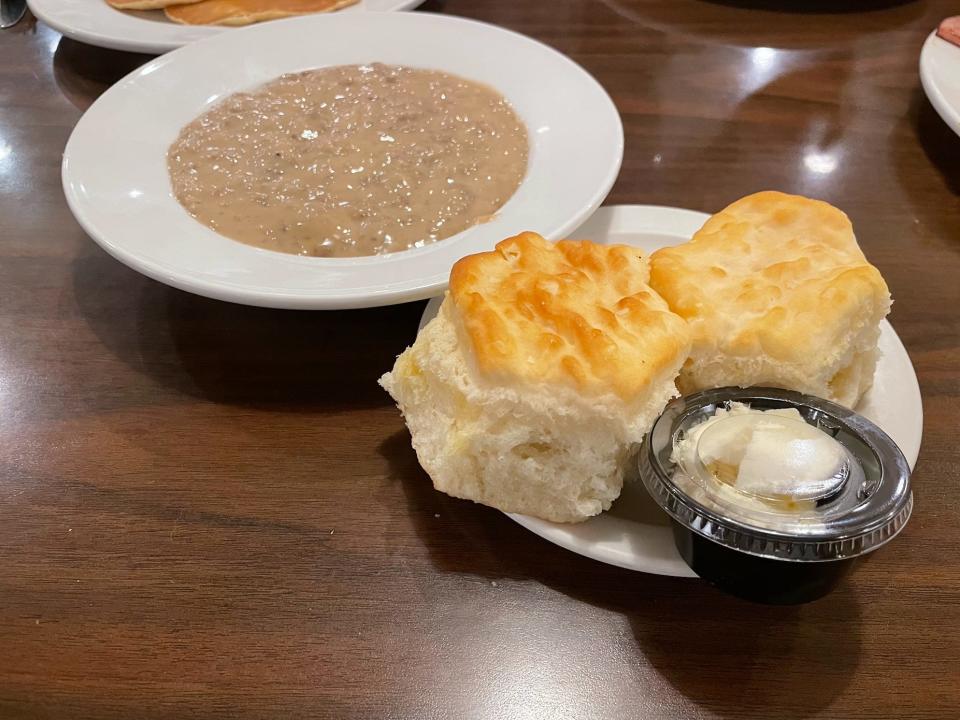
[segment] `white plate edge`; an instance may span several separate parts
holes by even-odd
[[[936,81],[936,77],[931,67],[931,54],[937,43],[950,43],[937,36],[935,29],[929,34],[922,47],[919,62],[919,72],[922,86],[931,104],[946,124],[956,133],[960,136],[960,111],[949,104]],[[958,73],[960,73],[960,62],[958,62]],[[960,56],[960,48],[957,48],[958,56]]]

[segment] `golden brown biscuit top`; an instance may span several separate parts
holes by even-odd
[[[651,286],[666,299],[672,310],[691,322],[695,345],[712,337],[728,353],[745,356],[762,352],[788,362],[802,362],[813,351],[824,351],[848,328],[855,327],[888,303],[888,289],[879,271],[865,260],[846,215],[827,203],[776,192],[761,192],[741,199],[710,218],[688,243],[656,251],[651,257]]]
[[[601,245],[583,241],[550,242],[535,233],[528,232],[500,242],[493,251],[465,257],[452,267],[449,297],[481,373],[497,378],[568,385],[590,395],[615,394],[628,401],[645,390],[666,368],[685,357],[689,348],[688,331],[685,324],[647,284],[649,268],[639,249],[620,245]]]

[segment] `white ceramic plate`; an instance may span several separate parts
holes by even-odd
[[[68,38],[88,44],[111,49],[152,54],[159,54],[216,34],[237,29],[221,26],[184,26],[168,20],[162,10],[146,11],[124,11],[113,8],[104,0],[28,0],[28,5],[36,17]],[[425,0],[360,0],[356,4],[334,12],[341,13],[354,13],[368,11],[396,11],[410,9],[419,5]]]
[[[63,161],[63,186],[70,208],[84,229],[114,257],[148,276],[184,290],[219,299],[260,306],[313,309],[369,307],[430,297],[445,285],[452,264],[462,256],[491,248],[501,239],[532,227],[555,239],[575,228],[600,205],[617,176],[623,153],[623,130],[617,110],[601,85],[570,59],[530,38],[489,25],[458,18],[420,13],[355,13],[282,20],[220,34],[157,58],[108,89],[84,114],[67,143]],[[531,146],[528,173],[515,194],[491,220],[430,246],[383,256],[344,259],[300,257],[251,247],[225,238],[193,219],[173,197],[166,165],[166,152],[182,127],[226,95],[264,83],[284,73],[323,66],[373,61],[442,70],[492,85],[506,97],[528,126]]]
[[[523,515],[509,514],[511,518],[529,530],[555,544],[579,554],[616,566],[656,574],[684,577],[696,577],[676,551],[667,516],[652,502],[640,482],[627,484],[610,511],[581,524],[557,524]],[[920,446],[923,422],[921,397],[914,369],[904,347],[889,323],[882,321],[880,347],[883,354],[877,368],[873,387],[856,409],[887,432],[902,449],[911,467],[915,464]],[[651,252],[661,247],[675,245],[687,241],[709,216],[700,212],[653,206],[616,206],[602,208],[570,236],[602,243],[630,244]],[[442,298],[434,298],[428,304],[421,320],[421,328],[436,315]]]
[[[956,133],[960,135],[960,48],[940,38],[934,32],[929,35],[922,48],[920,59],[920,77],[925,92],[931,103],[941,117]]]

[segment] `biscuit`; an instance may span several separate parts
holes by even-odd
[[[705,388],[727,386],[774,386],[806,392],[853,407],[871,385],[878,355],[879,323],[888,314],[891,302],[887,286],[878,270],[865,259],[846,214],[824,202],[775,192],[762,192],[741,199],[709,219],[687,244],[659,250],[651,256],[651,286],[667,301],[671,309],[687,321],[692,332],[692,350],[677,382],[684,394]]]
[[[688,328],[647,285],[648,262],[636,248],[567,241],[552,244],[531,232],[498,243],[496,250],[462,259],[454,267],[448,292],[438,313],[380,382],[401,408],[419,460],[438,490],[505,510],[559,522],[579,522],[608,509],[619,494],[631,466],[634,448],[676,390],[674,379],[689,351]]]

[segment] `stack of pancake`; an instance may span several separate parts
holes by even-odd
[[[191,25],[246,25],[262,21],[312,13],[333,11],[356,3],[359,0],[106,0],[112,7],[123,10],[144,10],[163,9],[167,17],[174,22]]]

